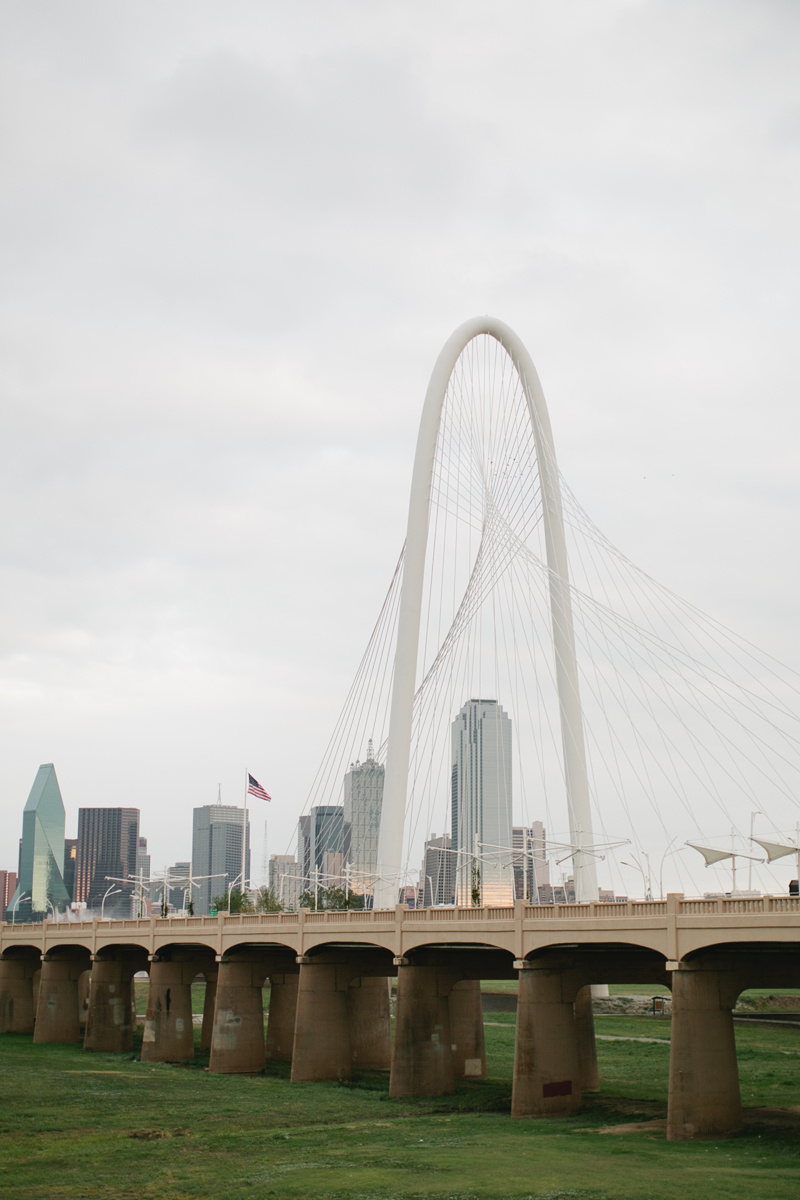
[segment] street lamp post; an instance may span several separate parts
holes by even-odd
[[[20,902],[24,899],[29,899],[31,894],[25,893],[21,893],[17,898],[14,903],[12,907],[12,924],[15,924],[15,918],[16,910]]]
[[[107,898],[112,895],[121,893],[122,889],[120,888],[115,888],[113,883],[107,890],[104,895],[101,902],[101,920],[104,920],[104,905]]]

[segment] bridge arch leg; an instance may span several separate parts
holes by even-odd
[[[238,1074],[258,1074],[264,1070],[266,1060],[264,1031],[263,986],[267,966],[259,959],[249,957],[223,960],[219,965],[217,983],[214,1022],[210,1053],[209,1070],[213,1073]]]
[[[218,970],[215,966],[204,969],[205,981],[205,988],[200,1045],[200,1054],[210,1054],[213,1033],[218,977]]]

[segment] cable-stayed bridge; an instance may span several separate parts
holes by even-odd
[[[571,1114],[598,1084],[590,990],[605,983],[666,983],[673,995],[668,1133],[673,1140],[736,1133],[742,1122],[731,1009],[740,991],[752,986],[800,986],[800,898],[770,887],[764,857],[780,862],[795,853],[800,750],[794,675],[640,572],[593,525],[559,475],[544,396],[530,357],[517,336],[500,322],[479,317],[454,332],[437,361],[425,401],[413,476],[407,539],[386,599],[315,780],[303,820],[319,819],[324,838],[311,829],[305,879],[344,880],[361,909],[8,926],[0,934],[0,1030],[33,1031],[37,1043],[80,1040],[81,990],[88,983],[85,1049],[124,1052],[132,1042],[131,979],[141,969],[151,977],[141,1057],[154,1062],[192,1058],[191,982],[199,973],[207,980],[203,1038],[213,1072],[262,1071],[267,1057],[290,1058],[294,1080],[346,1078],[358,1067],[389,1068],[391,1095],[438,1095],[486,1072],[479,980],[519,980],[513,1115]],[[525,830],[539,820],[545,867],[570,864],[574,903],[543,903],[540,888],[518,887],[515,821]],[[439,849],[450,869],[451,903],[412,909],[396,902],[434,828],[450,828]],[[718,863],[746,856],[749,887],[695,899],[690,857]],[[648,893],[656,877],[665,897],[600,902],[598,882],[605,871],[606,894],[623,891],[614,875],[632,856]],[[353,764],[370,742],[370,809],[357,814]],[[389,977],[397,977],[395,1029],[390,1035]],[[261,989],[268,978],[272,990],[265,1042]],[[668,860],[680,886],[663,888]]]

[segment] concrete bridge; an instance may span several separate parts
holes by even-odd
[[[486,1076],[480,980],[519,979],[512,1114],[522,1118],[577,1113],[583,1092],[598,1089],[590,988],[599,983],[666,984],[673,993],[668,1137],[675,1140],[736,1134],[743,1124],[731,1011],[740,992],[751,987],[800,987],[800,897],[690,900],[676,894],[659,901],[481,908],[289,913],[0,926],[0,1032],[33,1032],[35,1043],[80,1041],[81,987],[89,987],[84,1049],[120,1053],[132,1048],[132,977],[141,970],[150,974],[142,1060],[176,1062],[194,1057],[190,983],[199,974],[207,980],[201,1043],[214,1073],[259,1073],[269,1058],[291,1060],[293,1081],[349,1078],[354,1068],[390,1069],[390,1094],[434,1096],[453,1092],[457,1078]],[[388,978],[397,976],[396,1030],[391,1038]],[[270,980],[270,1009],[265,1042],[261,988]]]

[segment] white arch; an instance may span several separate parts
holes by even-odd
[[[435,364],[425,398],[415,456],[410,499],[389,726],[384,791],[378,849],[381,878],[376,889],[375,908],[391,908],[397,902],[397,878],[401,868],[415,689],[431,488],[437,438],[446,391],[455,364],[469,342],[480,335],[490,335],[500,343],[512,359],[527,398],[540,474],[547,563],[549,570],[551,619],[559,703],[570,839],[573,845],[592,845],[592,829],[583,728],[561,500],[552,434],[545,400],[536,369],[521,339],[506,325],[494,317],[475,317],[458,327],[445,344]],[[576,900],[597,899],[595,860],[578,853],[575,859]]]

